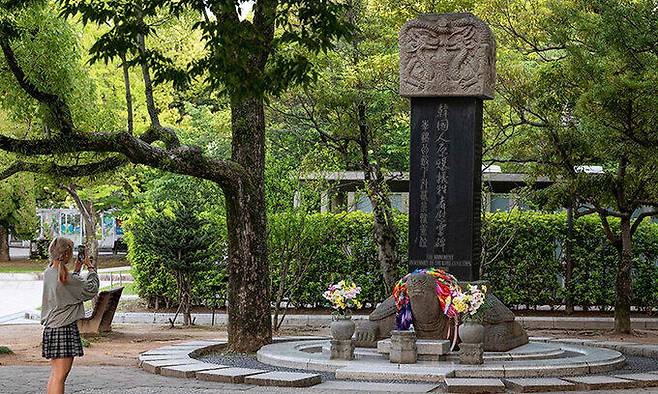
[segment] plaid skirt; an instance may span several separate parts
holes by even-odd
[[[74,322],[66,326],[54,328],[45,327],[43,332],[42,349],[42,357],[49,359],[74,357],[76,356],[84,356],[83,348],[77,324],[77,322]]]

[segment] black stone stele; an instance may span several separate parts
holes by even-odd
[[[409,208],[409,270],[433,267],[446,269],[460,280],[472,281],[479,279],[479,270],[481,249],[480,234],[482,127],[482,99],[474,97],[411,97],[411,134]]]

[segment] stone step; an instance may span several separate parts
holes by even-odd
[[[322,380],[321,375],[309,373],[289,372],[284,372],[274,371],[245,377],[244,383],[262,386],[293,387],[309,387],[319,384]]]
[[[618,378],[632,381],[636,383],[635,386],[638,387],[658,387],[658,374],[650,373],[634,373],[632,374],[624,374],[614,375]]]
[[[494,393],[500,393],[505,392],[505,386],[501,379],[487,378],[446,378],[445,381],[446,387],[446,391],[452,393],[471,393],[475,394]]]
[[[331,391],[335,390],[339,391],[360,392],[380,392],[403,393],[424,393],[431,392],[437,389],[439,386],[434,384],[396,383],[359,382],[357,381],[327,381],[313,387],[314,389]]]
[[[199,363],[179,365],[175,366],[161,367],[160,371],[160,375],[164,376],[182,378],[192,378],[196,377],[196,373],[198,372],[222,369],[230,367],[224,365],[207,363],[203,363]]]
[[[246,377],[258,374],[266,373],[268,371],[255,369],[233,367],[235,368],[228,368],[198,372],[196,374],[196,378],[200,380],[228,383],[244,383]]]
[[[576,384],[578,390],[607,390],[629,388],[633,387],[632,381],[611,376],[597,375],[588,376],[566,377],[563,379]]]
[[[564,391],[572,391],[576,390],[576,384],[556,378],[515,378],[513,379],[504,379],[504,382],[507,388],[513,391],[526,393],[531,392],[541,392]]]
[[[200,362],[190,358],[178,358],[180,359],[173,358],[165,360],[157,360],[143,361],[141,367],[146,371],[155,374],[159,374],[162,367],[165,367],[178,365],[195,364]]]

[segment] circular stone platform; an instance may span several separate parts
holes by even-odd
[[[450,353],[444,361],[420,361],[415,364],[393,364],[374,349],[356,348],[354,360],[330,360],[328,354],[329,340],[309,340],[277,343],[265,346],[258,351],[257,356],[260,362],[275,366],[314,371],[335,372],[337,379],[383,380],[396,380],[438,382],[442,381],[447,377],[471,378],[532,377],[548,377],[582,375],[612,371],[623,366],[625,359],[621,353],[615,350],[554,342],[549,343],[533,342],[507,352],[485,352],[485,364],[477,366],[458,364],[456,353]]]
[[[274,339],[275,343],[262,348],[257,359],[249,355],[225,355],[226,340],[203,340],[180,343],[153,349],[139,355],[139,365],[146,371],[165,376],[265,386],[302,387],[313,386],[323,392],[339,389],[353,392],[388,391],[412,392],[466,392],[479,391],[502,392],[506,390],[518,392],[625,389],[658,387],[658,345],[652,345],[623,342],[611,342],[582,339],[531,338],[531,343],[504,353],[487,353],[484,366],[462,366],[454,360],[455,354],[448,354],[445,361],[424,361],[411,365],[392,364],[375,349],[357,348],[355,361],[330,360],[328,354],[322,354],[328,345],[328,338],[314,337],[283,337]],[[619,350],[629,356],[626,364]]]

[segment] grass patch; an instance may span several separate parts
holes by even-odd
[[[105,291],[120,287],[124,287],[122,294],[123,295],[137,295],[136,288],[134,282],[127,282],[122,284],[120,283],[115,283],[112,285],[103,287],[98,291]]]
[[[0,355],[11,355],[15,353],[8,347],[4,346],[0,346]]]
[[[47,260],[16,259],[8,262],[0,262],[0,273],[30,273],[41,272],[49,265]],[[130,265],[125,256],[100,255],[98,264],[99,268],[110,268],[128,266]],[[69,267],[73,267],[72,263]]]
[[[89,348],[91,345],[90,341],[83,337],[81,337],[81,342],[83,347],[85,348]]]

